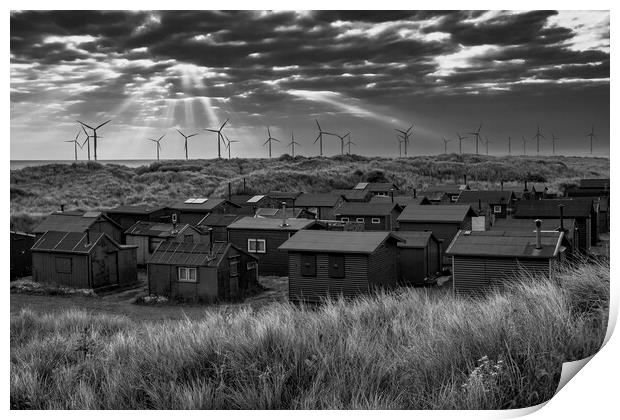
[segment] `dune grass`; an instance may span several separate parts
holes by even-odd
[[[11,320],[10,335],[11,356],[10,403],[14,409],[141,409],[234,409],[493,409],[526,407],[544,402],[552,396],[558,384],[562,363],[590,356],[600,348],[607,326],[609,294],[609,264],[600,262],[563,271],[551,279],[522,278],[504,290],[479,299],[457,298],[449,290],[425,289],[405,289],[350,301],[331,301],[315,308],[276,303],[258,309],[220,310],[199,321],[136,322],[123,317],[92,315],[74,310],[58,315],[38,316],[26,309]]]
[[[174,161],[166,161],[136,168],[95,163],[57,164],[25,168],[11,171],[10,180],[11,210],[11,229],[29,231],[46,215],[64,205],[66,209],[92,210],[120,205],[144,204],[163,205],[192,196],[226,197],[228,190],[228,182],[232,183],[233,193],[242,193],[244,177],[248,193],[265,193],[271,190],[298,190],[306,192],[325,192],[340,188],[350,188],[360,181],[395,181],[404,192],[410,192],[416,187],[419,191],[429,184],[445,182],[462,182],[464,174],[468,176],[468,181],[498,189],[500,180],[521,188],[523,181],[547,181],[553,191],[560,191],[564,185],[576,184],[580,177],[609,177],[609,159],[597,158],[557,157],[540,159],[532,157],[501,157],[447,154],[447,155],[400,158],[375,158],[352,155],[324,158],[299,156],[294,158],[285,155],[277,159],[241,159]]]

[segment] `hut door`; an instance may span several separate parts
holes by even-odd
[[[107,264],[109,272],[109,284],[118,284],[118,253],[115,252],[107,254]]]
[[[238,275],[239,257],[234,257],[229,259],[229,284],[230,297],[237,297],[239,293],[239,273]]]

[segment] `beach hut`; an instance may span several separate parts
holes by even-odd
[[[295,302],[319,302],[325,298],[337,298],[341,296],[349,298],[368,293],[377,288],[390,288],[396,285],[398,266],[398,252],[397,245],[399,238],[391,232],[350,232],[301,230],[280,246],[280,250],[288,253],[289,300]]]
[[[283,219],[248,217],[244,217],[228,225],[228,240],[237,247],[257,257],[259,262],[259,274],[283,276],[287,275],[287,257],[286,252],[279,250],[279,246],[299,231],[306,229],[323,229],[322,225],[313,220],[307,219]]]
[[[571,218],[565,218],[561,219],[541,219],[541,227],[542,231],[563,231],[565,238],[571,243],[570,253],[579,248],[579,235],[576,220]],[[510,218],[506,219],[497,219],[490,230],[495,231],[512,231],[523,232],[531,234],[535,233],[535,219],[521,219]]]
[[[137,264],[142,266],[146,264],[157,248],[164,241],[175,238],[180,241],[189,242],[210,242],[210,234],[188,224],[177,225],[166,223],[139,221],[125,231],[126,245],[137,245]]]
[[[10,231],[10,280],[14,280],[18,278],[31,275],[32,271],[32,260],[31,249],[35,242],[35,235],[23,232],[15,231]]]
[[[393,202],[397,204],[403,208],[409,205],[428,205],[432,204],[428,197],[424,196],[414,196],[407,195],[387,196],[375,195],[370,199],[369,203],[373,204],[376,203],[386,203]]]
[[[471,230],[472,226],[472,217],[477,217],[477,213],[473,211],[470,205],[448,204],[439,204],[431,206],[421,205],[418,206],[410,205],[405,208],[398,218],[398,231],[429,231],[433,233],[436,238],[442,241],[442,250],[443,252],[459,230]],[[444,264],[448,262],[444,257]]]
[[[472,206],[472,208],[477,209],[483,205],[489,209],[488,213],[492,215],[493,219],[500,218],[505,218],[510,215],[511,215],[516,198],[513,192],[509,190],[463,190],[457,199],[456,204],[468,204]]]
[[[38,240],[47,231],[71,232],[84,233],[88,231],[93,234],[100,233],[105,233],[112,239],[120,244],[122,241],[123,231],[120,225],[101,212],[99,211],[61,211],[52,213],[37,226],[34,228],[33,232]]]
[[[198,226],[201,230],[210,232],[213,241],[219,241],[228,242],[228,235],[227,228],[230,224],[244,216],[236,214],[230,214],[210,213],[198,222]]]
[[[234,214],[239,212],[240,206],[225,199],[217,198],[190,198],[183,201],[175,203],[169,206],[172,210],[172,214],[176,216],[176,223],[187,223],[195,226],[207,215],[212,213],[229,214]]]
[[[469,185],[465,184],[460,185],[458,184],[447,184],[445,185],[438,185],[430,186],[424,190],[424,193],[433,204],[447,204],[456,203],[458,197],[462,191],[470,189]]]
[[[235,213],[242,215],[254,215],[257,208],[277,208],[281,206],[281,203],[267,195],[231,195],[228,200],[240,207]]]
[[[422,285],[427,284],[432,280],[438,276],[442,269],[442,250],[441,241],[434,236],[432,232],[398,231],[397,236],[401,239],[398,243],[398,280],[400,284],[409,285]]]
[[[591,245],[596,244],[598,237],[597,231],[596,214],[592,200],[562,199],[547,199],[543,200],[533,200],[521,201],[516,204],[513,218],[530,219],[549,219],[572,218],[576,221],[579,238],[578,242],[579,244],[578,250],[583,253],[589,253]],[[564,210],[559,210],[562,204]]]
[[[610,178],[590,178],[588,179],[581,179],[579,185],[580,189],[588,189],[601,190],[607,193],[606,195],[609,195],[610,189]]]
[[[452,261],[453,287],[456,294],[470,295],[484,293],[493,288],[498,287],[520,273],[526,272],[535,276],[550,276],[555,268],[565,263],[566,253],[570,246],[563,232],[543,232],[538,229],[537,233],[510,231],[489,231],[483,232],[459,231],[447,249],[446,254]]]
[[[387,231],[396,230],[396,221],[402,210],[401,206],[390,201],[386,203],[345,203],[337,209],[335,215],[337,219],[343,222],[356,222],[364,225],[364,230],[369,231],[375,230],[382,231]]]
[[[279,203],[285,202],[287,207],[295,207],[295,203],[298,197],[303,194],[301,191],[269,191],[266,195],[275,200],[275,201]]]
[[[212,244],[203,242],[193,243],[171,239],[162,243],[151,257],[147,266],[148,289],[150,294],[165,296],[173,299],[187,301],[200,301],[235,300],[243,298],[258,283],[257,270],[257,259],[252,255],[227,242],[213,242]]]
[[[136,245],[120,245],[107,234],[100,232],[69,232],[47,231],[37,240],[32,249],[33,280],[36,282],[80,289],[99,289],[118,286],[126,286],[137,282]]]
[[[390,196],[390,194],[395,194],[399,189],[397,185],[393,183],[387,182],[369,182],[365,183],[358,183],[353,189],[365,189],[369,191],[371,195],[378,196]]]
[[[335,220],[335,212],[345,201],[344,196],[340,194],[324,193],[305,193],[297,198],[295,206],[297,208],[302,208],[312,213],[316,214],[318,219],[325,220]]]
[[[121,226],[122,230],[127,230],[137,222],[142,221],[165,223],[166,222],[171,223],[171,218],[172,210],[166,207],[145,205],[127,205],[125,206],[119,206],[111,209],[103,210],[107,216]]]

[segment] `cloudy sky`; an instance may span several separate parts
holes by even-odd
[[[397,156],[399,151],[394,129],[414,126],[408,154],[436,154],[444,151],[443,137],[449,140],[448,152],[458,151],[457,133],[473,132],[482,122],[481,138],[489,140],[489,153],[497,155],[508,153],[508,136],[512,137],[512,151],[522,153],[524,136],[528,155],[535,152],[537,123],[542,129],[541,154],[550,154],[552,132],[557,138],[557,153],[572,155],[590,154],[587,133],[595,126],[594,155],[609,155],[610,45],[610,16],[606,11],[489,11],[333,11],[303,12],[217,11],[185,12],[131,11],[28,11],[11,13],[11,159],[72,159],[72,144],[62,142],[74,138],[79,128],[77,118],[93,126],[112,119],[100,132],[98,159],[155,158],[155,146],[146,138],[167,135],[162,142],[162,158],[184,158],[183,139],[176,128],[188,134],[201,133],[188,141],[190,158],[217,157],[217,136],[203,130],[231,119],[224,131],[232,141],[232,156],[266,157],[267,125],[281,142],[273,145],[274,156],[284,153],[294,130],[298,154],[318,155],[316,117],[325,131],[352,135],[355,154]],[[324,137],[324,154],[340,154],[340,139]],[[474,142],[463,140],[463,152],[474,152]]]

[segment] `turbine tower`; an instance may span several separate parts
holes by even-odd
[[[351,153],[351,145],[357,145],[352,141],[351,136],[350,134],[349,137],[349,138],[345,146],[348,146],[348,153],[346,154],[350,155]]]
[[[157,144],[156,145],[157,160],[159,163],[160,158],[160,151],[161,147],[160,143],[161,141],[165,136],[165,134],[160,137],[158,140],[150,138],[147,139]]]
[[[185,141],[184,144],[184,148],[185,152],[186,160],[188,160],[188,139],[199,134],[200,133],[195,133],[187,136],[179,130],[177,129],[178,132],[183,136]]]
[[[476,153],[478,156],[479,152],[479,144],[481,141],[480,130],[481,132],[482,123],[481,123],[476,131],[468,133],[466,133],[475,136],[476,144]]]
[[[522,135],[523,145],[523,155],[526,156],[526,144],[527,140],[524,135],[523,137]]]
[[[462,141],[469,138],[468,136],[461,136],[458,132],[456,133],[459,141],[459,154],[462,154]]]
[[[511,138],[512,137],[508,136],[508,145],[509,157],[511,154]]]
[[[268,138],[263,145],[264,147],[267,143],[269,146],[269,158],[272,158],[272,141],[276,141],[279,142],[279,140],[271,136],[269,127],[267,127],[268,134]]]
[[[203,129],[206,131],[217,133],[218,156],[218,159],[221,159],[221,143],[227,144],[224,142],[224,138],[222,134],[222,130],[229,120],[230,119],[226,119],[226,121],[221,125],[219,129]]]
[[[403,140],[404,144],[404,153],[406,157],[407,155],[407,147],[409,143],[409,137],[413,134],[409,132],[413,129],[413,123],[407,130],[393,129],[399,133],[399,137]]]
[[[544,140],[545,136],[541,133],[540,128],[540,127],[541,126],[537,125],[537,133],[531,138],[537,140],[537,157],[539,154],[539,146],[541,136]]]
[[[75,161],[79,160],[78,159],[77,152],[77,147],[79,146],[81,150],[83,146],[78,142],[79,134],[80,136],[80,131],[78,130],[77,134],[74,140],[69,140],[64,142],[73,143],[74,145],[74,153]]]
[[[93,131],[93,135],[92,136],[94,143],[94,160],[97,161],[97,139],[99,138],[97,135],[97,130],[99,129],[111,121],[110,119],[94,128],[78,120],[76,120],[77,122]]]
[[[485,140],[487,141],[482,143],[485,144],[486,148],[486,155],[489,156],[489,144],[492,143],[488,138],[488,137],[485,136]]]
[[[293,130],[291,133],[291,142],[286,147],[291,146],[292,150],[292,156],[294,159],[295,155],[295,145],[299,145],[300,146],[301,144],[295,141]]]
[[[315,145],[317,141],[319,141],[320,151],[320,156],[323,156],[323,143],[322,145],[323,139],[323,135],[333,135],[335,134],[323,131],[317,119],[315,119],[315,121],[319,130],[319,133],[317,137],[314,142]]]
[[[590,139],[590,154],[594,153],[593,152],[593,139],[597,139],[598,141],[598,137],[594,134],[594,125],[592,125],[590,133],[586,134],[585,137],[589,137]]]
[[[561,138],[554,136],[556,135],[552,132],[551,131],[552,139],[552,154],[555,155],[555,148],[556,140],[558,140]]]
[[[447,144],[453,140],[447,139],[444,137],[442,137],[444,144],[444,154],[447,154]]]
[[[225,141],[225,146],[228,151],[228,158],[231,159],[231,143],[236,142],[240,142],[236,140],[231,140],[225,135],[224,135],[226,142]]]

